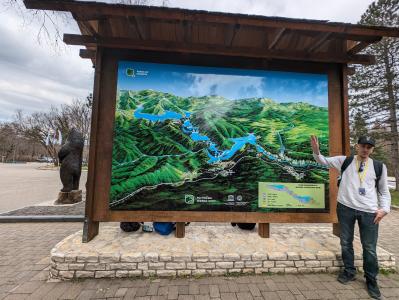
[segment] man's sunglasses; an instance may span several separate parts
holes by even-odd
[[[359,174],[360,173],[364,171],[365,163],[364,162],[360,162],[359,170]]]

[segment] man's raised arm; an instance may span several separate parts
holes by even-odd
[[[346,156],[325,157],[320,153],[320,149],[318,139],[316,136],[312,135],[310,138],[313,154],[314,159],[319,163],[326,166],[337,169],[339,172],[341,169],[341,167],[346,157]]]

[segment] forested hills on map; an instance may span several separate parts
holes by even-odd
[[[287,182],[328,183],[328,170],[313,160],[309,143],[309,135],[318,135],[323,153],[328,153],[328,111],[326,107],[319,107],[304,102],[278,103],[268,98],[249,98],[232,100],[216,95],[197,97],[181,97],[168,93],[146,89],[141,91],[124,90],[118,91],[114,135],[110,208],[121,210],[200,210],[269,211],[277,208],[258,207],[258,182]]]

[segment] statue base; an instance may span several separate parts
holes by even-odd
[[[55,202],[54,204],[56,205],[65,204],[72,204],[77,203],[82,201],[82,190],[73,190],[69,192],[59,192],[58,198]]]

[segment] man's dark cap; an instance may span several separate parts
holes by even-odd
[[[375,140],[368,136],[360,136],[358,140],[358,144],[368,144],[374,147],[375,145]]]

